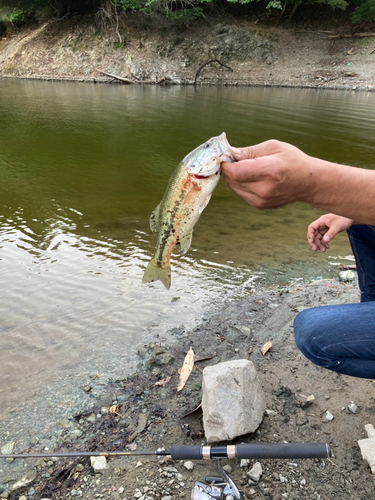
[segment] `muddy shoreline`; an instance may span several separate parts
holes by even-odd
[[[200,405],[202,369],[206,366],[232,359],[250,359],[255,364],[266,398],[267,410],[262,423],[255,433],[237,438],[232,444],[244,442],[328,442],[332,448],[333,458],[328,460],[261,460],[263,474],[259,482],[249,481],[248,473],[254,461],[241,468],[238,460],[224,460],[232,471],[231,475],[246,499],[368,499],[375,493],[375,482],[367,463],[362,460],[356,440],[366,437],[363,425],[375,422],[373,382],[338,375],[316,367],[306,360],[295,347],[293,335],[293,319],[299,311],[309,307],[358,301],[359,295],[356,283],[340,283],[338,278],[304,283],[298,280],[281,289],[260,288],[205,314],[200,323],[190,331],[176,330],[176,342],[160,342],[158,346],[166,354],[162,361],[154,363],[150,361],[155,346],[139,344],[137,371],[107,380],[104,374],[78,374],[73,378],[55,381],[49,388],[12,409],[9,420],[3,425],[2,434],[8,442],[14,441],[16,452],[152,450],[177,444],[203,444],[204,436],[201,410],[193,411]],[[215,464],[210,461],[196,461],[192,470],[182,463],[165,458],[139,456],[108,459],[108,468],[95,474],[88,458],[49,460],[31,459],[2,463],[0,467],[0,484],[3,489],[2,498],[65,499],[71,498],[152,499],[189,498],[195,481],[202,480],[208,475],[218,475]],[[190,346],[197,355],[210,358],[197,363],[185,387],[180,393],[176,392],[178,371]],[[11,492],[11,487],[28,472],[34,479],[26,486]],[[261,355],[261,347],[268,339],[274,345],[266,355]],[[304,407],[304,399],[312,394],[316,400],[310,407]],[[349,412],[348,405],[356,404],[356,413]],[[331,422],[325,418],[327,410],[334,416]]]

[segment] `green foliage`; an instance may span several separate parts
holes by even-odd
[[[365,0],[354,3],[358,4],[355,9],[351,16],[352,21],[354,24],[358,23],[362,21],[366,21],[370,22],[375,21],[375,0]]]

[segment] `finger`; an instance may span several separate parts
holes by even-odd
[[[251,160],[252,159],[260,158],[264,156],[268,156],[274,154],[279,150],[281,145],[280,141],[274,140],[270,140],[254,145],[242,148],[237,148],[240,153],[238,156],[236,154],[236,159],[240,160],[247,159]]]

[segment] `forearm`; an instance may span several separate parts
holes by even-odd
[[[359,224],[368,224],[375,225],[375,171],[341,165],[314,158],[311,158],[311,162],[309,172],[311,189],[306,191],[302,191],[304,199],[301,200],[325,211],[334,213],[352,219]]]

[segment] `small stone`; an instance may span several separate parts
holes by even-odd
[[[85,385],[83,388],[84,391],[88,393],[89,392],[93,389],[92,388],[90,385]]]
[[[230,474],[232,471],[232,467],[228,464],[223,467],[223,468],[226,473],[227,471],[227,474]]]
[[[94,471],[97,472],[104,470],[108,468],[108,463],[107,465],[106,457],[102,456],[98,456],[100,457],[90,457],[90,459],[91,465]]]
[[[248,459],[241,459],[240,464],[240,466],[241,468],[246,467],[250,464],[250,460]]]
[[[253,488],[252,488],[248,491],[248,495],[250,496],[254,496],[256,494],[256,490]]]
[[[124,492],[124,489],[125,491],[124,487],[121,486],[120,488],[119,486],[118,493],[121,494]]]
[[[15,441],[9,441],[9,442],[3,445],[0,449],[2,455],[13,454],[15,449],[15,445],[16,445]]]
[[[288,479],[280,474],[279,477],[280,482],[283,483],[288,483]]]
[[[334,417],[333,416],[327,409],[325,416],[326,420],[328,421],[332,421]]]
[[[191,461],[187,461],[183,463],[184,467],[188,470],[193,470],[194,466],[194,463]]]
[[[349,270],[345,270],[347,271],[341,271],[339,274],[339,281],[344,282],[350,282],[354,280],[355,276],[354,272]]]
[[[37,475],[36,471],[32,470],[30,470],[19,480],[11,486],[10,491],[11,492],[12,492],[30,485],[36,480],[37,476]]]
[[[357,410],[357,406],[352,402],[352,403],[348,405],[348,408],[351,413],[356,414]]]
[[[258,462],[256,462],[252,468],[248,473],[249,478],[255,482],[258,482],[262,474],[262,467],[260,463]]]
[[[271,417],[277,415],[277,412],[273,410],[266,409],[265,411],[265,415],[269,417]]]

